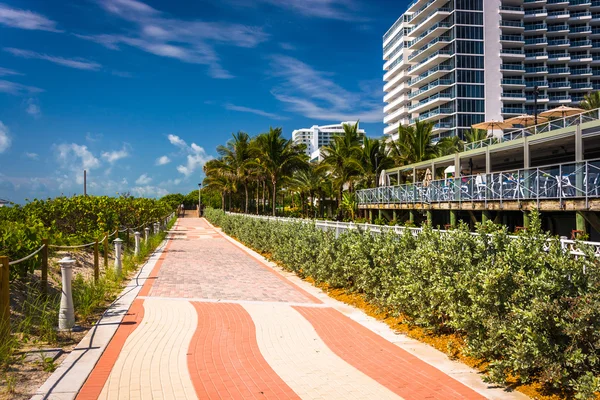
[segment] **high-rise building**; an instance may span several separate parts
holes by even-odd
[[[306,153],[309,157],[311,161],[316,161],[321,160],[320,151],[321,147],[328,145],[332,141],[334,137],[344,132],[343,125],[352,125],[356,124],[356,121],[347,121],[339,124],[320,126],[315,125],[310,128],[294,130],[292,133],[292,139],[295,144],[306,144]],[[365,131],[361,129],[358,130],[364,137]]]
[[[383,37],[385,122],[384,134],[396,134],[399,125],[408,125],[418,120],[435,122],[434,134],[441,136],[461,135],[475,123],[493,119],[500,120],[524,113],[533,114],[536,88],[538,112],[564,104],[577,105],[587,93],[600,89],[600,1],[594,0],[414,0]]]

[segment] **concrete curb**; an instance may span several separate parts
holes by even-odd
[[[153,252],[134,278],[131,279],[117,298],[103,314],[101,318],[65,359],[56,370],[36,392],[30,399],[34,400],[74,400],[84,384],[117,330],[124,317],[162,254],[169,239],[168,235],[157,249]],[[178,225],[177,221],[174,226]]]
[[[228,241],[248,252],[255,259],[269,267],[309,293],[321,300],[324,304],[333,308],[375,333],[423,361],[429,364],[487,398],[494,400],[526,400],[530,398],[524,394],[516,391],[508,391],[496,385],[485,383],[479,372],[462,363],[449,359],[447,355],[426,344],[394,331],[385,323],[367,315],[361,310],[332,298],[320,289],[301,279],[293,273],[284,270],[255,251],[247,247],[223,232],[221,228],[216,227],[205,219],[207,223]]]

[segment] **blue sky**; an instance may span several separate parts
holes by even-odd
[[[267,130],[269,126],[281,126],[289,138],[293,129],[359,118],[370,136],[381,136],[383,124],[381,37],[406,7],[407,2],[387,0],[199,0],[195,1],[127,0],[0,0],[0,197],[15,201],[82,192],[83,169],[88,169],[88,192],[94,194],[130,193],[150,197],[193,190],[202,178],[202,164],[216,155],[215,147],[229,139],[232,132],[243,130],[253,135]]]

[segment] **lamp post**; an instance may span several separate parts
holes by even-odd
[[[538,113],[538,109],[537,105],[539,93],[539,87],[536,85],[535,85],[533,90],[534,100],[534,125],[537,125],[538,123],[538,117],[537,119]]]
[[[200,218],[202,216],[202,212],[201,205],[202,207],[201,198],[201,188],[202,184],[200,183],[198,183],[199,191],[199,198],[198,213]]]

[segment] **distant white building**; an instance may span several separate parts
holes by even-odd
[[[324,146],[330,144],[334,137],[343,133],[343,124],[354,125],[357,121],[346,121],[339,124],[321,126],[315,125],[310,128],[300,129],[294,130],[292,133],[292,139],[295,144],[306,144],[306,153],[309,157],[311,162],[321,160],[320,149]],[[365,131],[358,128],[358,132],[365,136]]]
[[[0,199],[0,207],[7,205],[11,204],[10,203],[8,200]]]

